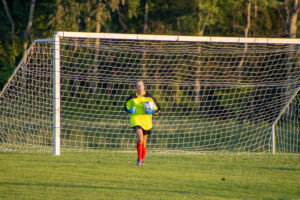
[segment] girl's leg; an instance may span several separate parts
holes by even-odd
[[[143,143],[143,138],[144,134],[143,136],[143,130],[140,128],[136,128],[136,132],[137,138],[139,143]]]
[[[144,139],[143,134],[143,130],[140,128],[136,128],[136,134],[138,139],[137,144],[137,155],[138,153],[137,165],[140,166],[141,164],[142,157],[142,153],[143,137]]]
[[[147,143],[147,139],[148,135],[143,135],[143,143],[142,141],[143,145],[143,148],[146,148]]]
[[[148,135],[143,135],[142,151],[142,158],[141,156],[142,162],[142,166],[144,163],[144,159],[146,154],[146,150],[147,140]]]

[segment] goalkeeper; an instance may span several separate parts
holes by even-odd
[[[130,122],[132,127],[136,133],[138,139],[137,144],[137,152],[138,156],[137,161],[137,166],[144,166],[144,159],[146,154],[146,150],[147,138],[150,133],[151,135],[152,121],[152,114],[156,114],[160,111],[160,107],[155,98],[145,91],[144,81],[138,80],[136,83],[136,92],[128,97],[126,101],[125,108],[126,112],[131,113]],[[154,109],[149,108],[148,110],[144,110],[144,103],[148,101],[152,101],[156,104]]]

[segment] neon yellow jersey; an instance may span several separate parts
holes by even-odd
[[[150,93],[145,92],[145,95],[141,97],[136,94],[132,94],[132,95],[128,97],[125,106],[125,111],[129,113],[129,109],[133,107],[137,108],[136,109],[136,113],[131,115],[130,119],[131,127],[137,126],[141,126],[144,130],[150,130],[152,127],[152,114],[146,114],[144,108],[144,103],[147,101],[153,101],[155,104],[155,114],[156,114],[160,111],[160,107],[158,103],[154,97],[149,94]]]

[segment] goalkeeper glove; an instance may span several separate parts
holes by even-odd
[[[148,109],[144,112],[147,114],[154,114],[155,112],[155,110],[150,108],[151,109]]]
[[[128,111],[130,112],[128,113],[135,114],[136,112],[136,108],[135,107],[131,107]]]

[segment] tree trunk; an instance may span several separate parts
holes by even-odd
[[[290,18],[289,25],[289,37],[292,38],[296,38],[297,26],[297,21],[299,10],[299,4],[298,0],[294,0],[293,4],[292,5]]]
[[[254,15],[256,19],[257,17],[257,0],[255,0],[254,5]]]
[[[93,65],[93,75],[97,75],[98,74],[99,56],[99,48],[98,48],[100,43],[100,39],[98,37],[95,41],[95,55]],[[101,29],[101,15],[103,11],[101,6],[103,6],[100,4],[97,10],[99,11],[96,14],[96,33],[100,33]],[[95,80],[92,79],[91,83],[90,84],[90,91],[93,93],[95,93],[99,82],[95,77]]]
[[[149,10],[148,5],[148,0],[145,0],[145,9],[144,22],[144,26],[143,33],[145,34],[147,30],[148,26],[147,22],[148,24],[148,14]]]
[[[288,4],[289,0],[285,0],[284,3],[286,15],[286,22],[285,35],[288,36],[289,36],[289,31],[290,17],[290,10],[288,6]]]
[[[146,59],[147,55],[144,51],[140,62],[141,63],[142,73],[142,79],[144,79],[145,80],[147,76],[147,72]],[[146,33],[148,25],[147,26],[148,16],[148,2],[149,1],[145,0],[145,6],[144,21],[144,26],[143,33]],[[144,49],[145,49],[148,47],[144,45]]]
[[[300,10],[299,5],[299,1],[297,0],[293,0],[290,10],[288,7],[288,0],[285,0],[285,6],[287,17],[286,19],[287,23],[287,31],[290,38],[296,38],[297,28],[297,21],[299,10]],[[292,71],[293,65],[289,64],[288,66],[287,64],[288,69],[287,74],[287,82],[290,83],[293,81],[293,80],[290,75],[291,71]],[[293,45],[291,46],[290,47],[290,52],[287,56],[290,58],[288,59],[297,59],[293,53],[296,49],[296,47],[297,46]],[[291,93],[292,88],[290,85],[292,84],[289,84],[286,89],[286,94],[287,98],[289,98]],[[286,111],[287,116],[291,115],[290,114],[290,107],[288,107]]]
[[[64,9],[61,3],[61,0],[57,0],[56,7],[57,5],[57,10],[55,18],[56,22],[59,26],[62,25],[62,24]]]
[[[248,36],[251,23],[251,0],[249,0],[247,6],[247,25],[245,29],[244,28],[245,34],[245,38],[249,37]],[[242,68],[244,63],[245,56],[248,48],[248,44],[246,43],[245,42],[244,51],[244,52],[241,60],[239,64],[237,69],[238,73],[238,81],[242,80],[241,79],[242,72]]]
[[[99,5],[99,8],[97,13],[96,14],[96,31],[95,29],[96,33],[100,33],[101,27],[101,15],[103,11],[103,10],[101,6],[103,5]],[[96,44],[97,46],[97,43]]]
[[[251,23],[251,0],[249,0],[248,4],[247,5],[247,25],[245,29],[245,37],[248,37],[248,35]]]
[[[199,60],[197,61],[196,62],[196,68],[197,66],[196,73],[196,78],[194,83],[195,93],[195,104],[198,110],[200,109],[201,105],[202,99],[200,95],[201,84],[201,80],[199,79],[201,71],[202,66],[202,62],[203,61]],[[205,19],[203,19],[203,14],[204,13],[200,12],[202,5],[201,1],[199,1],[198,8],[199,6],[198,17],[198,28],[197,26],[199,36],[203,36],[207,23],[211,16],[209,12],[205,17]],[[201,46],[199,46],[198,49],[199,55],[201,51]]]
[[[7,3],[5,0],[2,0],[2,1],[5,11],[10,23],[11,23],[11,33],[13,37],[15,33],[14,34],[15,30],[15,26],[14,28],[15,25],[11,15],[8,8]],[[12,37],[12,46],[14,49],[15,45],[14,40]]]
[[[29,36],[32,25],[32,24],[34,13],[36,0],[31,0],[30,9],[28,20],[27,27],[24,33],[24,47],[23,45],[24,53],[27,49]]]

